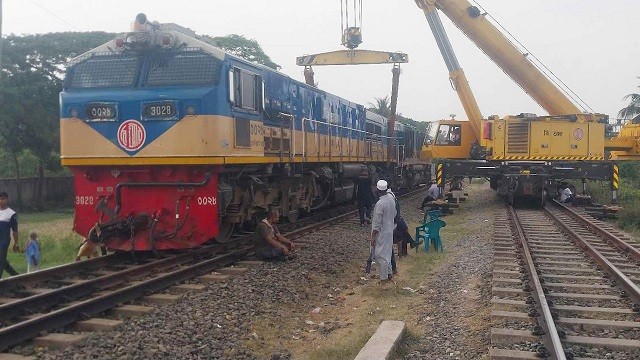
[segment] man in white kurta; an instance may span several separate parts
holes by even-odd
[[[375,254],[375,258],[378,263],[378,269],[380,280],[389,280],[392,276],[391,260],[393,241],[394,219],[396,215],[396,210],[395,201],[392,195],[386,192],[388,185],[385,180],[379,180],[376,186],[378,191],[379,199],[374,208],[372,219],[372,225],[371,244],[374,249]]]

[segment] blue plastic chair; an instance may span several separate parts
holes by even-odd
[[[436,210],[426,211],[425,210],[423,221],[423,225],[427,223],[429,221],[437,220],[442,214],[441,210],[437,209]]]
[[[436,219],[428,222],[420,226],[416,227],[416,242],[421,238],[424,242],[424,252],[429,252],[430,245],[433,245],[435,251],[443,251],[443,246],[441,238],[439,232],[441,228],[446,226],[446,222],[440,219]]]

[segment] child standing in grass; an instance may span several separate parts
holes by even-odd
[[[25,258],[27,263],[28,269],[27,271],[28,273],[39,270],[40,260],[41,262],[41,256],[40,247],[37,236],[36,232],[31,232],[28,240],[25,246]]]

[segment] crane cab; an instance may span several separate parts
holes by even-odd
[[[428,126],[421,153],[421,159],[441,158],[452,159],[469,159],[472,143],[476,141],[472,131],[469,121],[445,120],[440,121],[430,122]]]

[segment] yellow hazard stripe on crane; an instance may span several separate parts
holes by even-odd
[[[614,164],[613,167],[612,186],[613,190],[617,190],[619,187],[619,171],[618,166]]]
[[[442,184],[443,178],[443,164],[439,164],[437,165],[436,178],[436,182],[439,187],[440,187],[444,184]]]
[[[604,157],[598,156],[494,156],[490,159],[495,160],[604,160]]]

